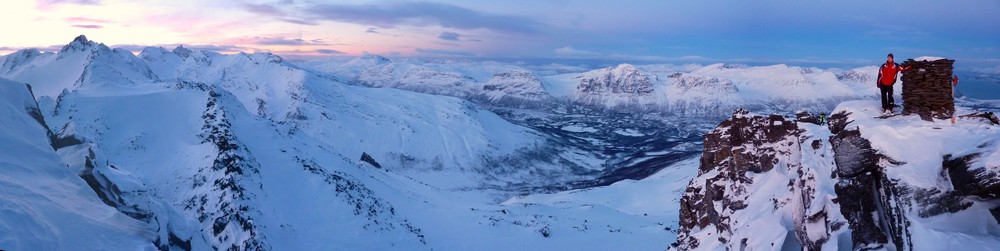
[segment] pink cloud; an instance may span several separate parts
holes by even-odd
[[[99,19],[84,17],[69,17],[71,18],[66,18],[65,21],[73,23],[101,23],[105,24],[110,23],[114,23],[113,21],[107,20]]]
[[[54,6],[62,4],[66,4],[89,5],[101,5],[103,1],[99,0],[38,0],[36,3],[37,8],[43,10],[51,10]]]

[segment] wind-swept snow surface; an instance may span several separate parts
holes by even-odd
[[[118,213],[114,208],[104,204],[78,175],[63,164],[50,145],[48,129],[42,119],[34,99],[25,84],[0,79],[0,126],[0,171],[0,216],[0,248],[8,250],[60,250],[84,248],[98,250],[130,249],[135,250],[153,248],[154,231],[141,222]]]

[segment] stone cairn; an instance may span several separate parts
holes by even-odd
[[[943,119],[950,118],[955,112],[952,81],[954,60],[942,59],[931,61],[917,61],[909,59],[902,64],[912,67],[902,73],[902,87],[903,115],[917,114],[927,121],[933,118]]]

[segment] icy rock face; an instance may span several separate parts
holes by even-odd
[[[919,119],[913,117],[894,121],[869,118],[866,108],[878,105],[868,100],[842,103],[830,118],[827,128],[809,123],[794,124],[778,116],[754,116],[741,110],[706,135],[698,177],[691,181],[681,200],[679,236],[674,246],[679,249],[757,248],[823,250],[846,249],[936,250],[948,248],[994,246],[1000,242],[1000,167],[995,130],[978,126],[988,122],[968,119],[968,127],[947,130],[912,124]],[[914,135],[888,141],[886,137],[901,135]],[[809,118],[804,112],[800,117]]]
[[[831,207],[822,192],[818,192],[816,180],[823,169],[804,166],[800,142],[817,140],[804,134],[797,124],[778,115],[765,116],[753,115],[744,110],[737,110],[734,114],[705,136],[703,153],[698,176],[690,182],[681,199],[679,235],[674,247],[682,250],[717,247],[742,248],[788,248],[818,250],[831,238],[831,232],[842,231],[842,225],[835,214],[829,214]],[[825,154],[821,143],[817,146],[807,146],[813,154]],[[785,218],[792,219],[791,223],[783,222]]]
[[[211,245],[216,249],[239,250],[266,250],[270,248],[258,225],[252,219],[261,217],[261,212],[253,206],[253,201],[257,199],[258,190],[261,186],[259,175],[260,164],[247,152],[246,147],[239,141],[231,130],[227,108],[238,102],[228,92],[219,89],[210,91],[207,107],[202,117],[205,121],[202,134],[203,142],[214,145],[218,152],[211,166],[201,168],[195,176],[193,189],[201,191],[184,202],[185,209],[193,212],[202,224],[204,231],[212,233]]]
[[[940,157],[941,162],[934,162],[932,157],[927,160],[921,156],[903,155],[889,156],[893,149],[930,136],[916,136],[886,145],[867,138],[882,136],[871,132],[885,127],[866,127],[865,122],[855,122],[863,117],[845,109],[831,116],[829,128],[835,134],[830,137],[837,169],[831,176],[836,182],[835,190],[842,214],[850,225],[852,248],[893,248],[897,250],[937,249],[927,245],[941,242],[933,238],[955,239],[973,233],[980,235],[985,234],[981,240],[997,242],[997,204],[1000,200],[1000,169],[986,157],[996,153],[989,142],[966,148],[960,145],[954,145],[941,150],[948,152],[963,151],[963,155],[946,154]],[[978,219],[980,226],[964,229],[963,219]],[[941,223],[941,219],[955,219],[954,223]],[[894,130],[916,130],[903,126]],[[956,226],[943,227],[939,224]],[[927,232],[936,232],[928,236]]]
[[[483,86],[481,91],[477,98],[492,104],[517,107],[538,107],[543,106],[547,103],[553,102],[553,97],[546,92],[542,85],[542,81],[534,73],[527,71],[512,70],[495,73],[492,78]]]
[[[880,221],[879,208],[884,200],[895,199],[880,195],[876,188],[883,186],[878,163],[883,157],[873,150],[870,142],[861,136],[860,132],[854,128],[845,130],[848,113],[838,113],[831,116],[829,127],[837,133],[829,138],[834,151],[834,159],[837,166],[834,176],[839,178],[835,188],[836,194],[841,198],[851,198],[839,200],[841,212],[849,222],[854,247],[885,244],[888,239],[886,228],[890,225],[883,225]],[[897,221],[902,220],[897,217],[889,220]],[[904,228],[893,228],[897,231]]]
[[[61,250],[78,249],[109,250],[116,249],[147,250],[152,248],[151,230],[134,219],[116,213],[114,209],[105,206],[92,192],[88,191],[84,182],[61,161],[51,145],[52,134],[41,115],[36,101],[32,96],[30,86],[0,78],[0,125],[4,126],[0,133],[0,183],[0,243],[0,248],[11,250]]]

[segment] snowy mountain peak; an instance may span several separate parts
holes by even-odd
[[[194,52],[189,49],[183,47],[183,45],[179,45],[171,52],[178,56],[182,58],[187,58]]]
[[[61,49],[59,53],[62,54],[71,52],[92,50],[95,48],[99,48],[103,50],[111,51],[106,45],[97,43],[93,41],[87,39],[86,35],[80,35],[68,44]]]
[[[249,58],[252,62],[256,64],[265,63],[282,63],[284,59],[272,53],[268,52],[258,52],[254,53],[240,53]]]
[[[523,107],[532,106],[540,106],[552,101],[553,97],[549,95],[543,87],[543,84],[540,78],[530,71],[518,70],[510,70],[495,73],[491,79],[482,87],[483,92],[481,94],[485,99],[492,103]]]
[[[390,59],[380,55],[376,54],[365,54],[357,58],[351,60],[351,62],[354,62],[355,64],[365,62],[363,63],[367,63],[371,65],[375,65],[391,63],[392,61]]]
[[[616,67],[611,67],[590,71],[582,74],[577,77],[581,82],[577,87],[577,92],[582,93],[592,94],[605,93],[647,95],[653,91],[653,84],[649,76],[633,66],[629,64],[621,64]]]
[[[164,54],[171,53],[165,49],[161,47],[149,46],[143,48],[139,55],[140,58],[155,58],[162,57]]]
[[[6,73],[12,70],[17,67],[26,63],[41,55],[41,52],[36,49],[30,48],[32,49],[22,49],[15,52],[4,57],[2,64],[0,64],[0,74]]]

